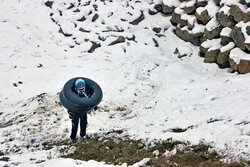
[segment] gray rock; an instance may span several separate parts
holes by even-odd
[[[199,21],[203,23],[202,24],[206,25],[211,19],[209,15],[208,14],[207,10],[203,10],[205,11],[201,12],[201,14],[198,14],[196,11],[195,14],[196,16]]]
[[[233,16],[235,21],[238,22],[245,20],[243,19],[248,15],[242,11],[238,6],[234,5],[232,6],[231,6],[230,10],[230,14]]]
[[[115,45],[116,44],[125,42],[125,38],[123,36],[119,36],[115,41],[111,42],[108,46]]]
[[[178,14],[174,12],[173,11],[171,19],[171,23],[175,26],[177,26],[180,22],[180,17],[182,17]]]
[[[208,51],[206,52],[204,62],[207,63],[213,63],[217,62],[218,55],[220,51],[218,50],[210,50],[212,51]]]
[[[237,27],[234,27],[232,31],[231,30],[231,35],[233,40],[238,47],[243,50],[246,50],[245,41],[244,43],[245,39],[245,38],[242,32],[241,33],[241,28]]]
[[[99,15],[96,13],[93,17],[91,21],[94,22],[99,18]]]
[[[217,60],[217,62],[220,68],[225,68],[230,67],[229,59],[229,55],[231,50],[227,50],[229,51],[221,52],[219,54]]]
[[[162,5],[162,9],[164,14],[169,15],[171,15],[174,11],[175,7],[171,7],[164,5]]]
[[[215,38],[219,36],[222,29],[222,26],[220,26],[216,28],[210,31],[209,31],[205,28],[204,32],[205,34],[205,38],[210,39],[211,39]]]
[[[224,46],[233,41],[234,40],[230,37],[225,36],[221,36],[221,43],[220,41],[221,45],[223,45]]]
[[[216,14],[216,18],[223,27],[228,27],[232,28],[234,27],[236,23],[233,17],[233,16],[230,15],[230,16],[225,15],[223,12],[220,12]]]
[[[136,19],[133,21],[129,23],[133,25],[138,25],[141,21],[145,19],[145,17],[142,11],[141,10],[141,15]]]
[[[178,27],[177,26],[175,33],[177,36],[187,42],[191,42],[193,44],[197,46],[200,46],[201,42],[200,38],[203,36],[203,33],[196,34],[192,34],[190,33],[186,30],[182,30]]]

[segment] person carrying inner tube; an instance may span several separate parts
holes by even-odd
[[[70,138],[71,139],[70,142],[72,144],[76,143],[76,138],[78,127],[79,121],[80,119],[80,139],[81,141],[85,140],[86,131],[87,125],[87,112],[83,112],[81,113],[77,112],[73,112],[69,110],[68,109],[69,116],[72,121],[72,128]],[[73,89],[74,93],[78,95],[80,97],[85,98],[89,98],[90,96],[90,91],[87,89],[85,81],[82,79],[77,79],[75,82],[75,86]]]

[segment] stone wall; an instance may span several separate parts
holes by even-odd
[[[155,10],[171,17],[171,22],[175,27],[175,34],[180,38],[195,45],[200,47],[200,56],[204,58],[204,63],[217,63],[220,68],[225,68],[230,67],[234,70],[240,73],[250,73],[250,9],[248,8],[250,4],[248,0],[236,0],[232,1],[220,0],[174,0],[180,2],[170,3],[174,1],[169,0],[155,6]],[[239,48],[242,52],[238,55],[236,55],[240,52],[236,52]],[[234,54],[230,55],[232,50],[234,50]]]

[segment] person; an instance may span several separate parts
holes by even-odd
[[[81,112],[83,113],[77,112],[73,112],[68,110],[69,116],[72,121],[72,126],[70,138],[70,143],[72,144],[76,143],[76,138],[78,127],[79,121],[80,119],[80,139],[81,141],[85,140],[86,131],[87,125],[87,112]],[[75,81],[75,85],[73,89],[74,93],[80,97],[84,98],[88,98],[90,97],[90,93],[86,86],[86,84],[84,80],[80,78]]]

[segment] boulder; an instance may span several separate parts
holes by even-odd
[[[206,25],[210,20],[211,19],[209,15],[207,10],[204,10],[200,12],[199,11],[198,9],[201,9],[199,8],[198,7],[195,13],[195,14],[197,18],[202,24]]]
[[[223,46],[220,50],[220,52],[217,59],[217,64],[218,62],[219,67],[224,68],[230,67],[229,59],[229,55],[231,51],[235,46],[236,45],[232,42],[228,44],[229,45]]]
[[[232,5],[234,6],[231,6],[230,10],[229,10],[231,15],[233,16],[235,21],[238,22],[245,20],[243,19],[248,15],[242,11],[237,5]]]
[[[231,34],[232,29],[228,27],[224,27],[226,28],[223,28],[220,34],[221,40],[221,45],[225,46],[226,45],[230,42],[232,42],[233,41],[230,34]]]
[[[99,15],[96,13],[93,17],[91,21],[94,22],[99,18]]]
[[[248,11],[244,19],[245,24],[246,23],[250,21],[250,11]],[[250,4],[250,3],[249,2],[249,4]]]
[[[184,9],[186,13],[186,14],[191,15],[189,14],[194,14],[196,9],[196,1],[194,0],[192,1],[187,2],[185,8]]]
[[[220,68],[225,68],[230,67],[229,59],[229,55],[231,50],[227,50],[229,51],[221,52],[219,54],[217,60],[217,62]]]
[[[223,45],[224,46],[233,41],[234,40],[230,37],[226,36],[221,36],[221,45]]]
[[[199,46],[201,43],[200,39],[203,35],[203,33],[194,34],[190,33],[186,30],[182,30],[181,28],[177,27],[175,33],[178,37],[187,42],[190,42],[194,45]]]
[[[233,70],[236,71],[237,71],[241,74],[249,73],[250,71],[250,61],[248,60],[240,60],[239,64],[236,64],[233,59],[228,60],[230,61],[230,65]]]
[[[172,13],[171,21],[172,25],[177,26],[180,22],[180,16],[181,18],[180,14],[178,14],[175,12]]]
[[[166,5],[163,4],[162,9],[163,13],[167,15],[171,15],[173,12],[175,8],[176,7],[170,7]]]
[[[210,31],[205,28],[204,34],[205,32],[205,37],[208,39],[212,39],[218,37],[219,36],[222,29],[222,27],[220,26]]]
[[[235,71],[237,71],[241,74],[249,73],[250,71],[250,54],[248,54],[244,52],[241,49],[237,48],[233,48],[235,49],[231,50],[229,57],[229,60],[231,68]]]
[[[162,9],[162,4],[158,4],[154,6],[154,9],[158,12],[163,12]]]
[[[222,26],[219,25],[218,21],[214,18],[212,19],[208,22],[204,31],[205,35],[205,38],[210,39],[211,39],[215,38],[219,36],[222,29]]]
[[[187,26],[187,22],[188,23],[186,19],[183,19],[181,16],[180,23],[179,24],[181,28]]]
[[[207,63],[213,63],[217,62],[217,60],[220,50],[218,49],[214,49],[216,50],[209,50],[206,52],[204,62]]]
[[[48,1],[44,3],[47,7],[52,8],[53,2],[54,1]]]
[[[206,0],[196,0],[196,6],[199,7],[205,7],[207,5],[208,1]]]
[[[142,11],[141,10],[141,15],[136,19],[134,21],[130,22],[129,23],[133,25],[137,25],[143,20],[144,20],[145,17]]]
[[[235,26],[232,31],[231,34],[233,40],[240,49],[245,50],[246,50],[245,41],[244,43],[245,39],[245,38],[242,32],[241,31],[241,27],[239,27]]]
[[[123,36],[119,36],[115,41],[111,42],[108,46],[115,45],[116,44],[125,42],[125,38]]]
[[[208,50],[219,50],[221,47],[220,43],[220,39],[214,39],[210,40],[207,40],[203,41],[201,45],[200,46],[200,55],[201,57],[205,57],[206,54]]]
[[[234,16],[229,15],[229,16],[223,12],[219,12],[216,14],[216,18],[223,27],[228,27],[232,28],[234,27],[236,23],[233,17]]]

